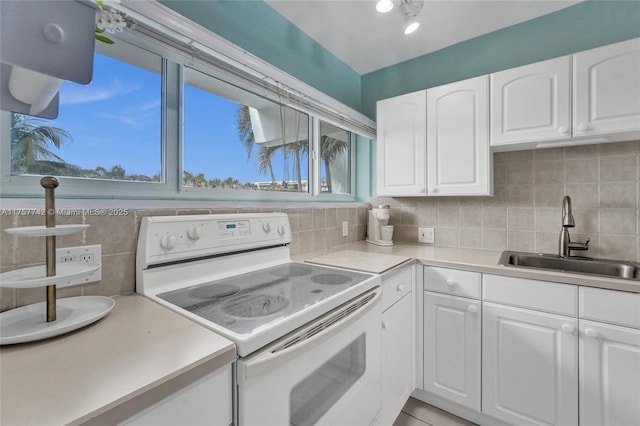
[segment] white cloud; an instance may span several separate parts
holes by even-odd
[[[138,126],[138,121],[134,117],[130,116],[120,115],[104,112],[102,112],[97,114],[98,117],[105,119],[117,121],[124,125],[133,126]]]
[[[82,104],[106,100],[131,93],[141,88],[141,85],[134,85],[126,86],[118,79],[114,77],[108,86],[99,87],[90,85],[86,86],[76,85],[70,85],[61,89],[60,100],[60,105],[73,105]]]
[[[142,113],[142,111],[146,111],[158,109],[161,105],[161,100],[159,99],[155,99],[157,100],[150,101],[139,106],[139,109]]]

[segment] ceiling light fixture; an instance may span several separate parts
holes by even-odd
[[[391,11],[393,8],[393,2],[390,0],[379,0],[376,5],[376,9],[378,12],[385,13]]]
[[[404,15],[404,34],[407,35],[413,33],[420,25],[417,17],[423,7],[424,1],[422,0],[398,0],[399,8],[400,12]],[[376,4],[376,9],[378,12],[385,13],[393,9],[395,3],[391,0],[379,0]]]
[[[400,0],[400,8],[401,12],[405,15],[405,19],[404,34],[407,35],[412,33],[417,30],[420,24],[417,17],[421,10],[423,6],[423,0]]]

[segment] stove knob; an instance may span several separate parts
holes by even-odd
[[[175,246],[177,242],[177,237],[174,235],[176,234],[168,233],[163,236],[162,237],[160,243],[163,248],[169,250],[175,247]]]
[[[188,230],[188,236],[191,240],[195,240],[194,241],[199,239],[201,235],[202,229],[200,226],[196,225],[191,225]]]
[[[286,229],[284,225],[279,225],[277,229],[277,231],[280,236],[284,236],[285,234]]]
[[[269,222],[265,222],[263,225],[263,229],[265,233],[269,233],[271,230],[271,223]]]

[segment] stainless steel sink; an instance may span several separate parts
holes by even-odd
[[[640,281],[640,263],[624,261],[579,257],[563,258],[557,255],[520,252],[504,251],[499,259],[498,264],[506,266],[559,271],[592,275],[604,276],[634,280]]]

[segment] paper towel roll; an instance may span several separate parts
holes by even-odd
[[[42,74],[34,71],[19,67],[13,65],[9,81],[9,91],[13,97],[22,102],[31,105],[30,114],[37,114],[42,111],[47,107],[58,92],[64,80],[59,79]]]

